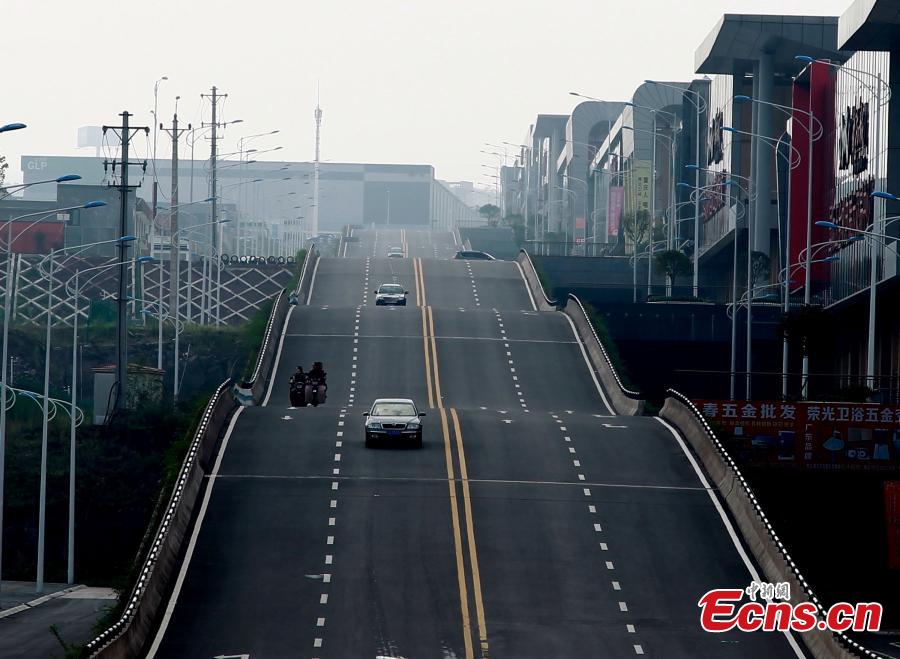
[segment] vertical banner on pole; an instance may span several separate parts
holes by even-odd
[[[624,204],[624,187],[620,186],[612,186],[609,188],[608,207],[607,237],[614,241],[618,238],[622,213]]]

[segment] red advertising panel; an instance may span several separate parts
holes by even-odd
[[[621,217],[624,205],[624,187],[620,186],[612,186],[609,188],[608,215],[608,238],[613,239],[618,239]]]
[[[64,232],[65,224],[59,221],[33,222],[18,221],[12,223],[11,229],[13,238],[12,252],[22,254],[49,254],[50,250],[64,248]],[[7,228],[4,222],[0,236],[0,240],[5,245]]]
[[[762,463],[781,463],[812,469],[900,469],[900,408],[877,404],[816,402],[746,401],[699,400],[695,402],[703,415],[718,424],[730,434],[731,447],[747,461]]]
[[[806,255],[800,256],[807,246],[809,166],[809,111],[813,113],[812,178],[812,222],[828,218],[834,190],[835,75],[834,68],[822,63],[812,63],[804,74],[794,82],[792,93],[792,113],[791,150],[795,155],[799,154],[799,165],[790,170],[790,204],[789,208],[790,250],[789,261],[795,290],[802,288],[805,281],[805,269],[796,265],[804,262]],[[812,289],[815,290],[825,284],[829,276],[829,263],[816,263],[811,268]],[[829,230],[812,225],[812,245],[830,240]],[[813,250],[812,260],[825,258],[829,254]]]
[[[890,569],[900,569],[900,481],[887,481],[884,485],[886,525],[888,544],[888,561]]]

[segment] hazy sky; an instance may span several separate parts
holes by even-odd
[[[19,120],[29,125],[25,130],[0,135],[0,152],[10,160],[9,180],[18,180],[20,154],[93,155],[93,149],[75,149],[78,126],[117,123],[117,113],[127,108],[141,125],[152,124],[154,80],[167,75],[159,90],[159,117],[170,122],[175,94],[180,95],[179,118],[193,123],[210,117],[199,96],[214,84],[228,94],[224,118],[245,120],[227,131],[222,151],[235,151],[238,137],[277,128],[281,134],[255,141],[254,146],[283,146],[278,159],[311,160],[314,152],[313,110],[318,81],[324,113],[322,158],[335,161],[433,164],[440,179],[481,179],[495,159],[479,153],[484,141],[520,141],[537,113],[567,113],[577,101],[566,93],[572,90],[610,100],[626,100],[644,78],[678,80],[692,77],[695,50],[724,13],[779,13],[840,15],[852,0],[521,0],[318,0],[240,0],[159,0],[149,3],[90,0],[2,0],[3,60],[0,124]],[[160,157],[169,152],[160,138]]]

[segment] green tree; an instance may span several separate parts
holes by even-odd
[[[623,219],[623,230],[627,240],[633,244],[634,248],[634,254],[641,250],[638,249],[647,242],[651,233],[651,226],[649,214],[646,210],[637,210],[639,211],[628,213]]]
[[[0,189],[1,191],[5,182],[6,171],[9,165],[6,161],[6,157],[0,154]]]
[[[478,212],[487,222],[489,226],[496,226],[502,210],[497,206],[493,204],[486,204],[479,207]]]
[[[755,288],[770,275],[771,261],[770,257],[763,252],[753,251],[751,254],[751,273],[752,287]]]
[[[692,273],[692,262],[683,252],[676,250],[668,250],[655,255],[655,265],[657,272],[665,274],[669,283],[674,286],[677,277],[686,275]]]
[[[506,215],[501,221],[513,230],[516,244],[520,246],[524,245],[526,240],[525,222],[524,215],[516,213]]]

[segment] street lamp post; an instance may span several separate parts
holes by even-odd
[[[47,217],[46,211],[42,211],[38,213],[29,213],[7,221],[6,262],[5,261],[6,272],[4,302],[4,314],[2,344],[2,365],[0,365],[0,573],[2,573],[2,554],[5,462],[6,428],[6,397],[8,382],[7,376],[9,321],[11,313],[11,304],[13,292],[12,283],[13,266],[12,247],[14,241],[28,229],[31,225],[24,229],[14,238],[12,234],[12,224],[17,220],[33,216],[41,216],[39,220]],[[12,193],[10,189],[17,190],[45,183],[71,181],[81,179],[79,175],[66,175],[57,178],[9,187],[0,199],[8,198]],[[0,127],[0,132],[25,128],[25,124],[9,124]],[[50,211],[51,214],[57,211]]]
[[[76,456],[76,419],[78,380],[78,323],[80,310],[79,297],[79,274],[94,270],[101,270],[117,267],[118,263],[112,263],[83,270],[77,269],[72,279],[74,283],[73,306],[74,310],[73,321],[72,366],[70,392],[71,396],[70,411],[70,451],[69,474],[68,542],[67,563],[67,584],[74,584],[75,520],[75,478]],[[134,263],[141,263],[153,260],[149,255],[137,258]]]
[[[652,241],[653,220],[655,219],[655,208],[656,186],[655,182],[657,165],[656,160],[656,139],[661,138],[666,139],[669,143],[670,152],[674,153],[674,140],[667,136],[659,135],[656,131],[656,110],[651,110],[654,114],[654,130],[650,131],[630,126],[623,125],[621,129],[627,129],[633,132],[650,133],[653,137],[652,175],[653,189],[651,196],[650,240]],[[647,292],[648,298],[652,294],[651,285],[651,260],[648,256],[648,288]],[[645,107],[643,106],[633,106],[636,107]],[[630,106],[635,104],[626,104]],[[674,167],[673,169],[673,178],[674,176]]]
[[[812,196],[813,162],[813,143],[825,133],[822,126],[811,110],[805,110],[758,99],[754,99],[745,95],[736,95],[733,100],[741,102],[750,102],[776,108],[792,117],[792,113],[796,111],[806,116],[808,120],[807,130],[808,136],[807,171],[807,215],[806,240],[807,256],[804,292],[804,305],[808,307],[811,301],[811,276],[810,249],[812,242]],[[805,346],[803,352],[801,398],[806,399],[808,395],[809,357],[808,351]],[[770,137],[750,133],[743,131],[732,131],[746,134],[769,141]],[[814,134],[813,122],[818,123],[818,130]],[[768,190],[764,193],[768,195]]]
[[[674,89],[688,96],[688,100],[695,109],[695,163],[700,164],[700,115],[706,111],[707,103],[700,92],[686,88],[651,80],[645,80],[646,83]],[[695,200],[695,208],[693,269],[693,294],[694,298],[699,298],[699,254],[700,248],[699,239],[700,213],[698,196]],[[699,168],[695,173],[695,188],[700,189]]]
[[[775,158],[783,157],[791,170],[798,166],[801,159],[799,151],[793,145],[787,144],[791,150],[791,156],[782,153],[781,148],[784,143],[785,133],[776,140],[771,137],[748,131],[744,131],[728,126],[723,126],[723,130],[727,132],[747,135],[756,138],[773,149]],[[747,399],[750,399],[752,380],[752,315],[753,299],[750,293],[747,305],[747,332],[746,359],[747,363],[746,376],[746,389]],[[752,224],[754,218],[748,214],[747,274],[747,290],[751,292],[754,288],[752,280],[752,263],[753,245],[752,232],[754,228]],[[786,380],[786,348],[787,337],[783,341],[783,380]],[[780,195],[776,195],[776,199],[780,205]],[[789,309],[789,300],[784,308]],[[749,191],[744,190],[745,194],[749,195]],[[787,384],[783,384],[784,391]]]
[[[875,121],[875,154],[874,165],[877,177],[881,177],[881,113],[884,106],[889,102],[891,95],[890,86],[885,84],[880,73],[875,74],[859,69],[852,68],[825,60],[817,60],[809,56],[799,55],[794,59],[811,64],[815,62],[846,72],[858,80],[872,92],[876,99],[877,111]],[[866,371],[867,386],[874,391],[875,383],[876,306],[877,302],[878,263],[879,251],[873,239],[870,245],[870,279]],[[875,216],[876,227],[880,217],[884,215],[883,200],[897,200],[897,197],[889,193],[880,194],[876,193]],[[861,74],[877,80],[874,88],[858,79]],[[807,269],[807,298],[809,287],[809,269]],[[886,99],[882,93],[883,89],[887,90]]]
[[[56,253],[63,253],[74,250],[83,251],[88,248],[98,245],[127,242],[135,240],[135,236],[124,236],[116,239],[54,250],[39,264],[39,270],[43,269],[43,261],[48,261],[47,277],[48,283],[48,302],[47,309],[45,354],[42,434],[38,540],[37,561],[36,592],[39,594],[43,592],[44,582],[44,550],[46,511],[47,453],[48,447],[49,413],[48,405],[49,401],[49,382],[52,320],[53,312],[53,279],[54,257]],[[106,205],[104,201],[96,201],[77,208],[93,208]]]
[[[175,232],[172,237],[173,243],[178,245],[177,253],[175,263],[175,273],[176,299],[174,319],[178,321],[180,300],[180,238],[176,244],[177,235],[186,230],[199,228],[207,223],[186,227]],[[174,347],[175,351],[175,365],[173,383],[173,401],[177,401],[179,390],[179,379],[178,362],[180,345],[179,344],[180,332],[177,321],[175,325]],[[159,358],[158,356],[159,367],[161,370],[162,338],[162,333],[160,329],[159,336]],[[159,325],[162,326],[162,315],[161,296],[160,298],[159,312]],[[230,220],[219,220],[217,224],[224,224]],[[209,202],[211,198],[203,201]],[[221,259],[220,253],[217,258]]]
[[[737,221],[746,214],[745,206],[741,200],[737,199],[738,209],[735,214],[736,219],[735,234],[733,242],[732,285],[731,348],[730,355],[730,399],[734,400],[736,396],[737,342],[737,261],[738,252],[737,241]],[[707,192],[714,195],[724,196],[728,194],[714,191],[715,184],[698,189],[691,193],[691,198],[696,195],[698,199],[702,192]],[[734,186],[746,193],[745,189],[731,179],[724,181],[724,186]],[[677,184],[677,187],[692,188],[690,184],[682,182]],[[688,165],[687,169],[694,169],[696,165]],[[749,230],[749,218],[748,220],[748,232]]]

